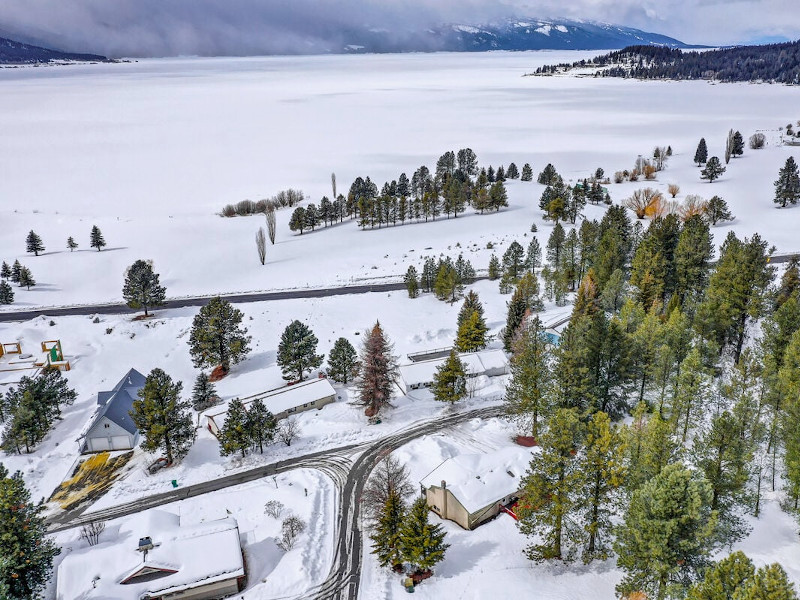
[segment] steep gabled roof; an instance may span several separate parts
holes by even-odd
[[[114,387],[111,392],[98,392],[98,405],[101,407],[88,430],[90,432],[104,416],[107,419],[134,435],[137,429],[129,413],[133,407],[133,403],[138,397],[138,391],[145,385],[146,377],[133,368]]]

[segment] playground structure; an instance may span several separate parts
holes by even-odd
[[[14,383],[15,375],[36,376],[43,368],[56,368],[62,371],[69,371],[71,367],[69,361],[64,358],[62,346],[60,340],[49,340],[41,342],[41,351],[34,354],[23,352],[20,341],[0,344],[0,385],[8,383]]]

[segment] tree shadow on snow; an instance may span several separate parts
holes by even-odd
[[[468,544],[460,543],[451,545],[446,554],[446,560],[437,569],[437,575],[444,577],[455,576],[467,573],[479,560],[492,554],[499,545],[487,541],[483,541],[472,544]]]

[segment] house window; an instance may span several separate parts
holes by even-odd
[[[292,413],[296,412],[297,408],[296,407],[292,407],[287,410],[287,413]]]
[[[104,423],[104,428],[108,429],[109,427],[110,429],[110,426],[107,422],[105,425]]]
[[[308,407],[308,403],[306,403],[302,406],[305,408]]]

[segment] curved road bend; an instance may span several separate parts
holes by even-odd
[[[321,584],[302,594],[301,598],[313,598],[317,600],[358,600],[362,558],[362,536],[359,500],[365,484],[373,468],[384,455],[417,438],[443,430],[474,418],[490,418],[502,415],[502,407],[494,406],[454,414],[437,420],[420,423],[371,443],[339,447],[293,458],[216,479],[154,495],[87,514],[84,507],[49,517],[49,532],[53,533],[73,528],[92,521],[114,519],[173,502],[197,496],[298,468],[316,469],[330,476],[340,493],[339,522],[336,526],[334,561],[328,578]],[[360,452],[358,458],[352,463],[348,457]]]

